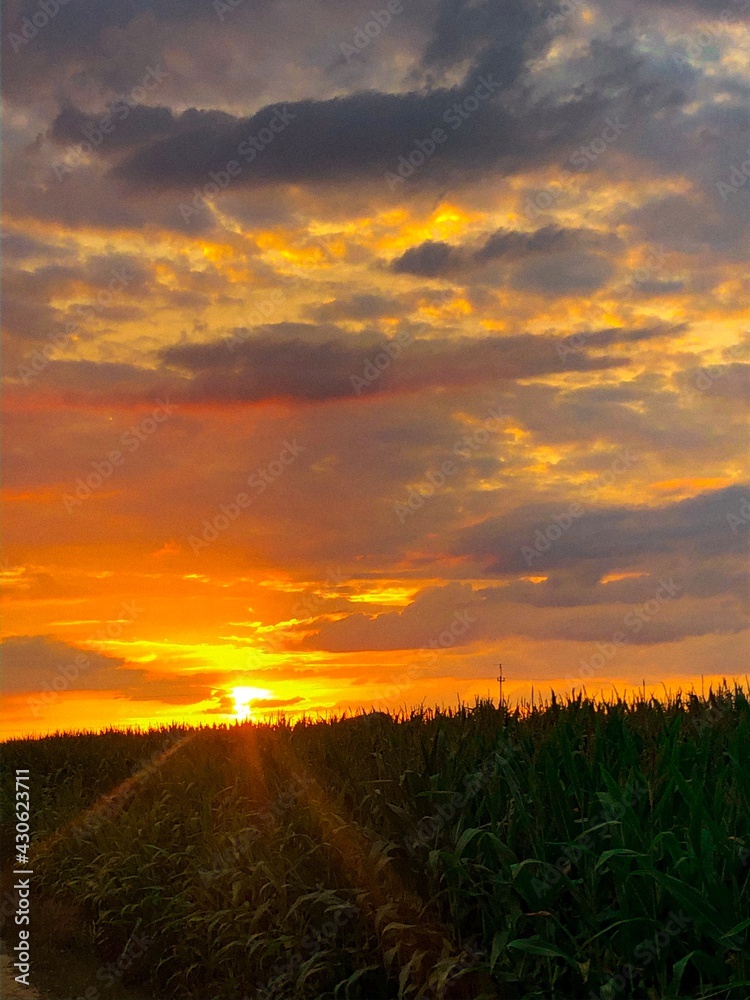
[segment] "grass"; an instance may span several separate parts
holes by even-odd
[[[30,768],[33,788],[35,899],[41,918],[54,907],[67,909],[65,924],[93,942],[103,960],[128,965],[121,979],[145,984],[165,996],[219,1000],[250,998],[500,998],[552,1000],[703,998],[746,1000],[750,993],[750,712],[744,691],[725,687],[713,694],[603,703],[580,697],[508,711],[480,702],[473,708],[290,724],[70,734],[4,744],[3,807],[15,766]]]

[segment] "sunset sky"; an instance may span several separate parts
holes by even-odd
[[[594,2],[255,0],[8,0],[3,9],[4,546],[3,709],[5,734],[174,720],[225,722],[239,717],[465,701],[497,692],[497,664],[502,661],[508,698],[584,686],[591,693],[632,685],[673,688],[746,673],[750,487],[746,470],[750,196],[750,5],[740,0]]]

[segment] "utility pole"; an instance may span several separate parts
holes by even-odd
[[[505,678],[502,672],[502,663],[498,664],[499,673],[497,678],[499,685],[499,707],[503,705],[503,682]]]

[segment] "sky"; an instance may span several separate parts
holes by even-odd
[[[179,720],[208,723],[465,701],[496,694],[500,662],[509,700],[556,691],[674,690],[746,674],[749,516],[747,408],[750,185],[750,5],[744,0],[563,0],[377,0],[66,0],[10,0],[3,6],[3,720],[5,735]]]

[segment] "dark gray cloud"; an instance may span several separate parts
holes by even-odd
[[[352,321],[363,322],[377,319],[387,316],[401,315],[409,310],[408,303],[400,303],[392,298],[368,293],[353,295],[343,295],[330,302],[308,308],[307,313],[311,318],[320,322]]]
[[[545,12],[543,4],[511,0],[501,4],[486,0],[441,0],[432,35],[423,53],[422,64],[427,70],[440,74],[470,60],[475,76],[485,71],[499,74],[504,86],[514,81],[523,65],[525,50],[533,30],[539,24]]]
[[[739,401],[750,401],[750,364],[739,362],[724,364],[710,365],[703,367],[688,367],[678,374],[678,384],[688,391],[706,398],[720,398]]]
[[[569,527],[561,529],[558,524],[550,533],[554,540],[544,536],[557,517],[566,517],[568,504],[528,506],[503,517],[489,519],[465,532],[457,546],[461,554],[470,555],[484,563],[488,573],[515,573],[591,564],[595,573],[633,567],[652,556],[708,557],[733,554],[737,548],[738,533],[732,531],[726,515],[737,514],[741,504],[750,494],[748,487],[732,486],[721,490],[706,493],[663,507],[633,507],[591,508],[583,501],[581,515],[568,519]]]
[[[578,335],[574,334],[564,339],[565,344],[579,343],[579,337],[584,338],[585,344],[590,348],[604,347],[657,339],[665,337],[676,337],[683,333],[687,330],[687,324],[672,324],[657,322],[652,325],[629,330],[619,327],[614,327],[596,331],[587,332]],[[620,391],[623,395],[622,399],[627,397],[628,389],[620,387],[615,387],[610,390],[610,398],[614,398]],[[582,396],[586,396],[586,390],[582,390]]]
[[[410,248],[394,261],[391,266],[395,273],[405,273],[430,278],[447,276],[460,270],[466,266],[466,258],[460,249],[452,246],[448,243],[439,241],[426,241],[420,245]]]
[[[194,19],[199,16],[207,20],[217,17],[211,6],[200,0],[186,0],[178,3],[173,0],[80,0],[71,0],[68,6],[64,5],[53,24],[54,30],[39,33],[39,42],[52,51],[67,47],[83,53],[97,40],[104,29],[123,29],[136,18],[146,13],[152,13],[157,20],[168,22]],[[8,28],[13,28],[26,17],[31,17],[39,7],[35,0],[10,0],[2,6]],[[262,0],[252,0],[256,7]]]
[[[133,701],[162,701],[173,704],[191,704],[207,699],[211,692],[211,687],[222,675],[206,672],[195,673],[188,677],[165,674],[133,667],[124,659],[81,648],[48,635],[7,636],[2,642],[3,688],[6,694],[28,693],[31,698],[42,696],[40,705],[44,706],[44,696],[53,698],[64,697],[67,692],[86,691],[109,691]]]
[[[477,173],[501,164],[512,170],[564,147],[602,105],[595,97],[582,99],[577,106],[562,107],[557,115],[541,113],[522,120],[512,115],[493,96],[486,99],[472,115],[462,120],[452,109],[473,91],[457,87],[424,94],[361,93],[322,101],[303,101],[264,108],[251,117],[232,123],[209,123],[185,129],[170,138],[158,140],[132,154],[115,171],[131,187],[144,189],[185,188],[210,183],[210,172],[223,169],[233,159],[243,168],[234,185],[244,186],[298,183],[338,183],[359,179],[380,179],[385,185],[385,175],[398,170],[401,157],[408,157],[418,141],[428,137],[435,128],[442,128],[447,137],[424,169],[415,171],[411,180],[419,184],[428,176],[445,180],[459,168]],[[285,128],[258,152],[243,144],[253,137],[271,134],[260,132],[285,120]],[[549,127],[542,142],[540,128],[544,119]]]
[[[672,574],[645,574],[639,590],[626,595],[613,593],[598,603],[587,603],[588,594],[579,589],[577,605],[535,604],[534,609],[515,600],[517,593],[504,587],[476,589],[465,583],[454,583],[421,591],[406,609],[373,615],[354,613],[344,618],[316,621],[314,632],[300,639],[297,648],[342,652],[373,650],[419,650],[420,675],[433,676],[442,669],[441,659],[483,641],[499,641],[515,635],[544,641],[562,640],[578,642],[608,641],[618,632],[626,644],[645,645],[678,641],[684,637],[745,632],[750,622],[736,602],[724,598],[699,601],[686,589],[684,577]]]
[[[523,262],[513,273],[512,282],[515,287],[538,292],[550,296],[590,293],[604,286],[616,272],[615,262],[607,255],[581,252],[577,253],[562,253],[547,254],[544,258],[534,258]]]
[[[501,381],[510,382],[558,372],[610,370],[627,364],[627,358],[598,353],[604,349],[678,334],[682,328],[658,324],[645,328],[587,331],[579,335],[575,350],[564,348],[570,338],[525,334],[480,338],[472,337],[428,338],[406,327],[392,340],[375,333],[346,334],[335,326],[295,323],[283,323],[249,330],[240,330],[222,340],[171,345],[160,352],[161,366],[151,367],[88,361],[51,361],[39,378],[40,389],[69,401],[147,403],[160,394],[185,403],[242,402],[283,399],[311,402],[358,397],[363,394],[417,392],[436,386],[468,386]]]
[[[630,213],[624,221],[636,226],[645,238],[666,248],[673,249],[686,254],[699,255],[714,250],[722,252],[746,248],[747,236],[746,209],[744,218],[738,210],[743,201],[743,191],[736,192],[736,201],[724,202],[724,212],[720,203],[707,201],[707,191],[693,193],[689,195],[671,195],[651,201]],[[715,179],[719,181],[727,179],[719,173]],[[730,174],[727,167],[726,178]]]
[[[489,236],[484,244],[475,255],[477,259],[509,258],[515,259],[537,253],[545,253],[568,250],[576,244],[576,237],[585,231],[577,230],[567,230],[551,225],[531,233],[504,230],[500,230]]]
[[[4,262],[12,261],[26,264],[33,260],[39,263],[47,263],[51,258],[75,260],[75,251],[72,246],[65,246],[35,238],[18,230],[6,230],[2,233],[2,253]]]
[[[634,292],[643,297],[651,297],[665,295],[670,295],[682,291],[685,287],[685,282],[677,280],[667,280],[651,279],[641,280],[639,279],[633,282],[631,286]]]
[[[504,337],[402,340],[402,346],[379,337],[357,344],[339,335],[336,339],[320,340],[321,332],[317,328],[291,324],[269,329],[239,343],[231,353],[224,342],[174,346],[162,353],[165,365],[184,371],[192,379],[186,395],[198,399],[220,399],[255,400],[283,397],[310,401],[347,397],[366,391],[415,391],[436,385],[470,385],[499,379],[512,380],[567,369],[566,363],[555,349],[555,339],[528,335]],[[584,353],[578,355],[573,366],[581,371],[618,366],[622,362],[612,358],[591,359]]]
[[[402,611],[386,613],[376,617],[364,614],[352,614],[338,622],[322,623],[315,634],[300,641],[300,647],[304,649],[324,649],[332,651],[381,650],[428,648],[431,640],[437,642],[439,633],[451,625],[456,614],[460,614],[477,601],[469,584],[452,583],[442,587],[433,587],[420,592],[409,606]],[[470,641],[470,621],[462,632],[461,645]]]
[[[201,112],[192,109],[176,117],[169,108],[138,105],[132,107],[122,104],[115,104],[100,114],[87,114],[74,107],[66,107],[59,113],[50,126],[49,137],[60,145],[74,145],[89,141],[93,135],[97,143],[97,151],[103,153],[143,144],[155,138],[177,133],[182,128],[200,128]],[[204,113],[209,122],[219,122],[222,116],[216,112]]]
[[[492,234],[478,247],[457,246],[441,241],[428,241],[408,249],[391,263],[392,271],[428,278],[456,278],[493,283],[498,281],[496,263],[503,266],[503,280],[515,287],[550,294],[565,294],[591,291],[604,285],[616,272],[616,256],[622,245],[615,235],[584,229],[563,229],[552,225],[532,232],[502,230]]]
[[[685,5],[679,0],[641,0],[646,8],[662,7],[667,10],[674,9],[682,11],[687,7],[702,14],[711,15],[718,18],[727,11],[731,21],[740,21],[750,18],[750,10],[744,6],[743,0],[693,0]]]
[[[625,120],[644,119],[660,110],[685,103],[687,96],[637,81],[643,59],[624,58],[622,67],[610,66],[585,85],[532,99],[506,92],[507,81],[501,70],[486,69],[480,76],[469,71],[460,86],[396,94],[370,91],[322,100],[306,100],[267,106],[248,118],[229,121],[225,116],[180,129],[175,135],[155,141],[132,153],[114,172],[133,189],[182,189],[209,183],[211,171],[221,170],[234,159],[242,168],[233,183],[235,187],[280,185],[292,183],[325,184],[378,179],[387,182],[391,196],[409,190],[478,177],[493,171],[510,174],[529,166],[565,161],[581,141],[602,130],[607,116],[625,115]],[[444,140],[419,163],[420,143],[431,136],[435,128],[443,129]],[[263,140],[263,132],[281,116],[286,123],[284,130]],[[263,149],[248,150],[247,141],[260,135]],[[412,171],[406,161],[415,149],[417,165]]]
[[[690,99],[686,90],[660,78],[642,52],[636,52],[636,40],[625,35],[610,43],[592,40],[580,68],[580,83],[574,74],[559,81],[555,92],[540,92],[515,86],[518,67],[526,60],[526,35],[510,44],[516,59],[508,57],[506,41],[499,36],[481,50],[458,84],[396,93],[369,91],[327,99],[295,101],[267,106],[249,117],[186,129],[131,154],[116,171],[134,189],[184,188],[208,183],[211,173],[237,158],[242,169],[234,182],[235,187],[280,185],[292,183],[324,184],[381,179],[402,167],[401,177],[389,185],[394,196],[430,184],[463,181],[494,171],[510,174],[530,165],[565,161],[584,139],[597,138],[609,117],[623,116],[631,134],[638,123],[650,121],[657,113],[673,115]],[[290,118],[286,129],[243,162],[240,145],[267,128],[279,108]],[[445,140],[411,170],[406,162],[413,150],[419,162],[419,144],[438,127],[444,129]],[[538,50],[543,50],[551,40],[545,32]],[[407,175],[410,183],[394,191]]]
[[[674,576],[675,566],[668,563],[668,558],[645,559],[642,569],[620,579],[610,579],[606,572],[580,572],[577,567],[548,570],[547,578],[536,582],[521,579],[513,580],[508,586],[487,588],[484,593],[488,601],[495,603],[510,602],[538,607],[567,607],[632,604],[644,603],[652,598],[662,576]],[[721,556],[714,559],[705,559],[688,567],[682,564],[678,572],[681,596],[701,599],[732,596],[747,607],[750,594],[750,571],[736,564],[741,560],[729,560]]]
[[[113,657],[90,650],[83,650],[49,636],[10,636],[2,641],[3,689],[8,693],[54,690],[53,682],[57,681],[65,689],[72,687],[83,689],[115,689],[124,683],[123,666],[125,662],[122,658]],[[139,670],[129,675],[136,680],[134,674],[143,675]]]

